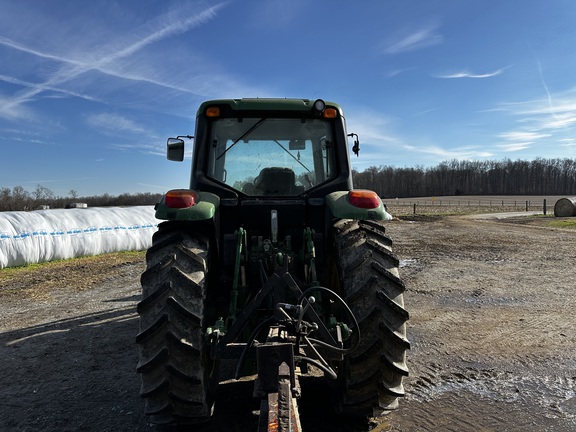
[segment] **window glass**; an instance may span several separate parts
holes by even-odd
[[[249,195],[298,195],[313,187],[336,176],[335,170],[333,145],[330,123],[323,119],[286,119],[260,118],[230,119],[216,119],[211,124],[208,176]]]

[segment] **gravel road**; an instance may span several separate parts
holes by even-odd
[[[372,423],[373,431],[571,431],[576,429],[576,299],[575,295],[576,231],[546,228],[541,217],[479,220],[459,217],[423,217],[412,220],[405,218],[387,223],[387,230],[402,264],[401,275],[407,284],[405,303],[410,312],[409,335],[413,347],[409,354],[410,375],[406,381],[407,397],[401,400],[400,409],[387,418]],[[139,297],[139,276],[144,269],[144,253],[127,253],[72,260],[16,270],[0,270],[0,431],[154,431],[142,414],[142,401],[138,398],[139,378],[135,371],[138,355],[134,339],[139,327],[135,307]],[[252,381],[227,381],[220,386],[214,422],[202,430],[225,431],[256,431],[258,402],[251,399]],[[304,431],[349,431],[354,429],[331,416],[329,392],[317,379],[304,381],[300,412]]]

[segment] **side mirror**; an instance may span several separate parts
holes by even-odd
[[[184,140],[177,138],[168,138],[167,143],[167,159],[173,161],[184,161]]]

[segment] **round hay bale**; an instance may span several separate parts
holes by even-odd
[[[554,213],[555,217],[569,217],[576,216],[576,197],[570,197],[568,198],[562,198],[557,201],[554,207]]]

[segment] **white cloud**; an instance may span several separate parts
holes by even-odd
[[[413,51],[440,44],[444,41],[444,37],[437,31],[439,26],[436,24],[429,24],[421,28],[406,34],[399,35],[385,42],[382,51],[386,54],[396,54]]]
[[[122,137],[122,142],[109,142],[108,146],[116,150],[124,152],[128,152],[139,151],[140,153],[158,156],[165,156],[164,139],[159,137],[154,131],[148,129],[144,126],[124,116],[108,113],[101,113],[86,117],[87,124],[99,132],[112,137]],[[97,160],[102,161],[103,159]]]
[[[410,68],[398,69],[393,69],[386,71],[385,70],[384,76],[387,78],[392,78],[405,73],[416,69],[416,67],[408,67]]]
[[[35,113],[30,109],[26,107],[19,104],[12,104],[12,99],[4,96],[0,95],[0,118],[4,118],[10,120],[24,120],[33,121],[36,117]]]
[[[512,141],[516,141],[535,140],[548,137],[551,135],[549,134],[544,134],[535,132],[515,131],[513,132],[509,132],[500,134],[499,136],[504,139]]]
[[[99,130],[114,133],[124,134],[128,132],[136,134],[147,133],[147,130],[143,127],[135,122],[123,116],[107,113],[98,114],[87,116],[87,122],[90,126]]]
[[[576,138],[566,138],[564,139],[559,139],[558,142],[560,142],[562,146],[570,147],[575,146],[576,146]]]
[[[546,99],[534,99],[509,103],[504,103],[499,106],[503,110],[508,111],[517,116],[530,115],[563,115],[569,117],[576,117],[576,88],[554,94],[546,93]],[[554,99],[553,114],[550,103],[550,99]]]
[[[347,127],[349,133],[353,132],[359,135],[360,142],[369,142],[373,144],[380,143],[400,143],[399,139],[391,133],[394,127],[394,119],[386,114],[364,107],[355,108],[350,107],[345,114],[346,115]]]
[[[154,143],[150,144],[137,142],[138,143],[132,143],[128,142],[126,143],[112,143],[111,147],[117,150],[125,152],[131,152],[138,151],[145,154],[157,156],[161,156],[166,157],[166,152],[165,147],[158,143]]]
[[[480,79],[493,77],[502,74],[508,67],[502,68],[495,71],[481,74],[469,72],[470,71],[463,71],[451,74],[447,74],[435,75],[436,78],[449,79],[456,79],[465,78]]]
[[[419,147],[408,145],[404,148],[411,151],[437,156],[445,160],[448,159],[467,159],[491,157],[495,154],[488,151],[477,150],[471,147],[463,147],[451,149],[446,149],[436,146],[429,146]]]
[[[576,131],[576,89],[554,94],[547,91],[544,98],[536,100],[530,100],[512,103],[502,104],[500,108],[514,117],[519,125],[519,130],[502,133],[497,136],[509,143],[503,143],[500,147],[507,151],[515,151],[527,148],[546,145],[546,149],[542,148],[538,151],[543,154],[551,154],[554,150],[554,144],[565,147],[567,143],[573,142]]]
[[[495,146],[505,152],[514,152],[524,150],[531,147],[534,144],[531,142],[517,142],[519,143],[499,144]]]
[[[427,144],[412,145],[406,144],[406,139],[397,134],[396,130],[401,126],[398,119],[365,107],[350,110],[351,114],[347,118],[348,131],[358,133],[361,145],[360,157],[358,158],[352,155],[352,164],[355,169],[362,170],[370,166],[385,164],[387,160],[403,160],[408,165],[416,165],[421,163],[430,164],[453,159],[475,159],[492,157],[494,153],[483,148],[472,146],[465,146],[454,148],[444,148],[433,143]],[[419,114],[436,110],[432,108]]]
[[[574,112],[570,112],[562,114],[557,113],[553,115],[553,119],[548,119],[548,121],[543,122],[542,127],[548,129],[563,129],[571,126],[576,125],[576,109]]]

